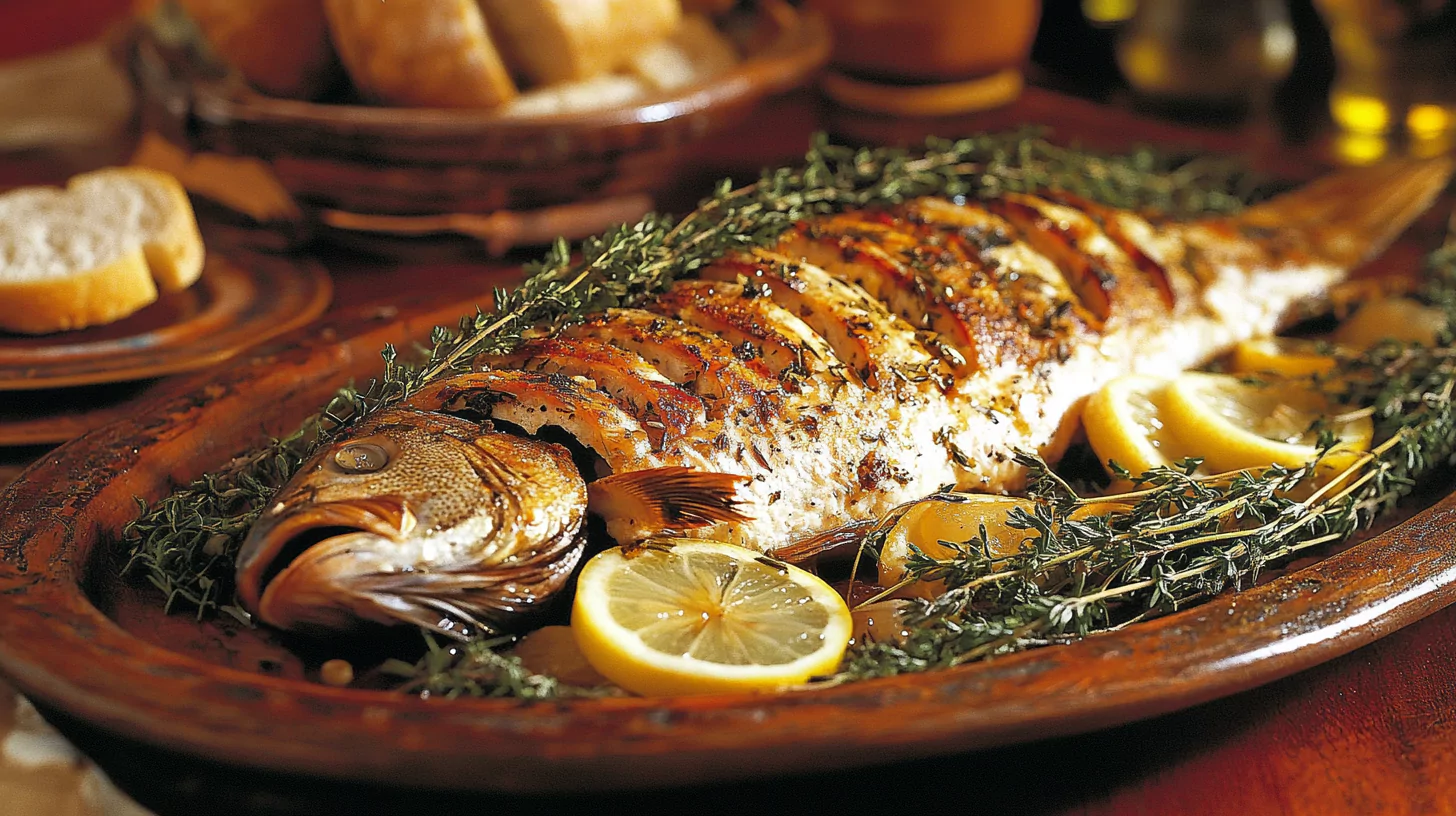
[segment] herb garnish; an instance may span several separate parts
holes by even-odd
[[[517,639],[509,636],[478,639],[465,643],[449,643],[442,645],[431,633],[424,633],[427,652],[415,663],[394,659],[385,661],[380,667],[382,673],[399,678],[402,684],[399,690],[425,697],[510,697],[528,699],[611,696],[610,690],[581,688],[567,685],[552,677],[533,673],[516,657],[498,654],[496,649],[510,644]]]
[[[298,433],[263,450],[248,453],[221,469],[189,484],[143,512],[122,534],[131,551],[129,567],[165,592],[168,610],[186,602],[202,616],[224,609],[242,617],[243,611],[232,605],[233,558],[252,520],[314,448],[363,416],[397,402],[435,378],[466,370],[477,354],[510,350],[527,331],[550,330],[610,306],[630,306],[732,250],[770,244],[795,221],[810,215],[928,195],[991,197],[1007,191],[1059,188],[1108,205],[1179,217],[1233,212],[1271,192],[1236,160],[1176,157],[1146,148],[1115,157],[1055,146],[1032,130],[929,142],[923,150],[847,148],[816,137],[803,166],[765,171],[756,182],[736,189],[726,180],[690,214],[678,220],[656,214],[584,242],[576,256],[559,240],[541,261],[526,266],[526,279],[516,290],[494,292],[495,309],[463,318],[456,329],[435,328],[424,363],[404,364],[393,347],[384,348],[384,374],[363,390],[345,389]]]
[[[190,602],[200,615],[230,608],[233,558],[241,538],[263,505],[315,446],[369,413],[398,402],[433,379],[466,370],[477,354],[509,350],[531,332],[548,332],[606,307],[634,304],[730,251],[772,243],[792,223],[807,216],[928,195],[980,197],[1055,187],[1107,205],[1180,217],[1232,212],[1270,192],[1230,161],[1170,159],[1148,150],[1114,158],[1058,147],[1024,132],[928,143],[924,151],[856,150],[816,141],[803,167],[765,172],[756,183],[735,189],[726,182],[682,220],[655,215],[585,242],[575,256],[559,241],[516,290],[495,292],[495,310],[464,318],[455,330],[436,328],[423,363],[407,364],[386,347],[384,374],[363,391],[344,390],[297,434],[246,455],[156,504],[125,530],[135,567],[166,594],[168,606]],[[980,541],[961,542],[956,558],[912,560],[915,575],[944,580],[953,588],[934,602],[913,602],[906,641],[859,643],[847,658],[836,681],[953,665],[994,654],[1075,638],[1172,611],[1233,586],[1244,586],[1275,560],[1345,539],[1411,490],[1420,476],[1447,462],[1456,446],[1456,350],[1387,342],[1361,355],[1338,355],[1336,374],[1323,383],[1349,404],[1369,406],[1381,444],[1350,467],[1347,477],[1311,493],[1312,467],[1195,477],[1196,461],[1142,475],[1122,512],[1072,518],[1072,511],[1108,498],[1083,498],[1039,460],[1029,458],[1035,512],[1016,511],[1012,524],[1027,531],[1030,547],[1009,558],[991,558]],[[436,695],[548,697],[577,693],[495,652],[505,641],[479,641],[459,646],[434,644],[417,664],[394,661],[382,668],[405,678],[404,689]],[[1456,248],[1448,247],[1432,255],[1426,301],[1456,309]]]
[[[1456,450],[1456,348],[1451,347],[1456,319],[1456,244],[1455,240],[1429,256],[1423,301],[1447,308],[1449,326],[1435,347],[1387,341],[1359,355],[1335,350],[1336,370],[1314,380],[1333,396],[1373,417],[1378,444],[1320,487],[1314,488],[1314,465],[1195,477],[1198,459],[1151,471],[1134,481],[1134,491],[1117,496],[1082,497],[1035,456],[1019,457],[1032,472],[1028,494],[1036,502],[1034,512],[1013,508],[1007,525],[1027,532],[1027,544],[1015,555],[994,558],[984,537],[951,544],[956,554],[940,560],[915,552],[906,566],[913,578],[945,581],[948,591],[933,601],[904,601],[905,639],[855,644],[834,680],[838,682],[956,665],[990,655],[1075,639],[1174,611],[1229,588],[1247,586],[1268,565],[1303,551],[1342,542],[1410,492],[1424,475],[1451,462]],[[1120,502],[1125,508],[1097,515],[1072,515],[1078,508]],[[867,537],[867,550],[873,550],[890,531],[883,523]],[[929,499],[955,501],[959,494],[947,493]]]

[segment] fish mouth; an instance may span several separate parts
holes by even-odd
[[[344,536],[373,535],[394,542],[403,541],[417,525],[417,520],[404,501],[396,496],[309,504],[292,511],[281,505],[277,514],[266,515],[250,531],[239,552],[236,572],[238,597],[244,607],[255,614],[260,611],[263,596],[270,584],[293,563],[310,550]]]

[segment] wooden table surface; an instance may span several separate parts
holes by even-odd
[[[864,770],[729,785],[573,799],[445,798],[419,792],[368,790],[303,780],[254,777],[134,746],[70,722],[67,731],[129,792],[157,813],[574,812],[619,804],[644,811],[1068,813],[1291,814],[1456,813],[1456,608],[1451,608],[1345,657],[1271,685],[1172,715],[1080,737]],[[830,112],[813,95],[801,94],[777,101],[751,124],[704,147],[696,171],[669,200],[689,200],[705,189],[705,180],[728,172],[741,177],[763,165],[793,161],[814,129],[825,127],[850,140],[901,140],[930,131],[949,136],[1025,123],[1052,125],[1058,137],[1111,148],[1139,141],[1256,152],[1293,173],[1318,165],[1316,153],[1284,147],[1256,130],[1198,135],[1034,89],[1012,107],[974,117],[929,123],[879,120]],[[335,274],[336,298],[330,312],[385,306],[404,292],[463,298],[514,276],[520,257],[497,262],[481,258],[404,264],[319,247],[311,252]],[[48,180],[124,155],[123,147],[56,154],[0,155],[0,186]]]

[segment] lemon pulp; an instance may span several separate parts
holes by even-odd
[[[809,677],[834,671],[847,645],[852,623],[844,600],[822,580],[798,568],[763,559],[757,552],[714,542],[690,542],[663,549],[650,549],[629,558],[616,548],[594,557],[581,572],[571,624],[584,655],[597,671],[628,690],[644,694],[685,694],[721,691],[771,689],[806,681]]]
[[[1276,464],[1292,468],[1301,467],[1319,456],[1316,422],[1325,418],[1325,426],[1338,439],[1335,451],[1322,462],[1322,470],[1343,469],[1359,451],[1368,449],[1374,428],[1369,416],[1339,417],[1341,409],[1318,390],[1292,383],[1261,386],[1241,381],[1234,376],[1193,372],[1181,375],[1167,388],[1166,414],[1183,444],[1203,457],[1208,468],[1216,472],[1265,467]]]
[[[1164,401],[1167,380],[1151,376],[1129,375],[1112,380],[1089,399],[1083,411],[1084,428],[1090,444],[1103,465],[1112,461],[1135,476],[1161,466],[1166,466],[1185,457],[1179,440],[1168,426]]]

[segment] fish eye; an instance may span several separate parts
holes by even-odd
[[[333,458],[336,465],[346,472],[355,473],[367,473],[379,471],[389,464],[389,455],[384,448],[378,445],[366,443],[358,443],[346,446],[336,451]]]

